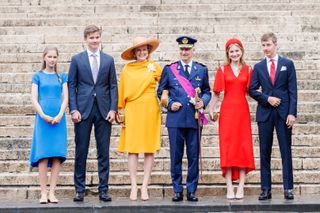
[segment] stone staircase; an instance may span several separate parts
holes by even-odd
[[[298,118],[293,131],[293,158],[295,193],[301,195],[320,192],[320,83],[320,58],[319,54],[320,38],[320,0],[271,0],[267,1],[257,0],[125,0],[81,0],[77,1],[67,0],[48,1],[44,0],[0,0],[0,166],[0,197],[11,198],[38,198],[39,189],[36,169],[30,171],[28,159],[33,128],[34,116],[30,98],[31,76],[40,66],[42,51],[48,45],[56,45],[60,51],[59,69],[68,71],[70,60],[72,55],[83,50],[83,30],[85,26],[92,23],[102,27],[103,50],[114,57],[118,75],[125,62],[120,57],[120,52],[130,45],[135,36],[157,37],[161,42],[159,49],[151,56],[163,66],[176,60],[178,56],[175,38],[183,33],[196,37],[199,41],[196,46],[196,60],[208,65],[211,85],[217,68],[224,60],[224,45],[227,39],[236,36],[244,42],[247,63],[253,65],[263,57],[260,47],[260,37],[264,32],[273,31],[278,35],[280,53],[294,60],[297,71],[299,95],[298,110]],[[219,167],[219,144],[216,123],[210,123],[203,131],[203,168],[198,193],[201,196],[225,195],[225,185]],[[130,180],[127,168],[126,155],[117,154],[116,149],[121,127],[114,124],[111,141],[111,153],[110,192],[113,196],[122,197],[129,195]],[[150,194],[155,197],[171,196],[172,192],[170,177],[170,163],[167,130],[163,125],[162,132],[162,149],[156,156],[153,174],[151,179]],[[73,126],[68,115],[68,158],[61,171],[57,192],[62,196],[71,197],[74,192],[73,183],[74,139]],[[254,118],[256,103],[249,98],[252,117],[252,124],[256,165],[257,169],[248,175],[246,193],[254,195],[260,190],[259,159],[257,128]],[[96,194],[98,181],[95,144],[93,137],[89,153],[87,178],[88,194]],[[282,193],[281,160],[276,138],[275,137],[272,160],[274,192]],[[142,159],[139,168],[139,182],[142,182],[143,168]],[[167,115],[163,114],[163,123]],[[184,175],[187,169],[184,163]]]

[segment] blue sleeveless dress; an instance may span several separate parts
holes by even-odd
[[[36,113],[33,136],[30,154],[30,163],[31,167],[38,167],[39,160],[46,158],[49,158],[48,167],[51,167],[52,163],[52,157],[60,158],[62,164],[66,160],[67,140],[67,135],[66,118],[64,114],[59,124],[55,124],[53,125],[46,122]],[[38,85],[38,101],[44,113],[49,116],[54,117],[59,113],[62,102],[62,88],[63,84],[67,83],[67,75],[64,73],[60,73],[60,80],[59,82],[58,77],[55,73],[51,74],[48,74],[42,71],[37,71],[32,77],[32,83]]]

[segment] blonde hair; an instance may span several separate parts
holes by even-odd
[[[56,52],[57,56],[59,56],[59,53],[57,47],[51,46],[49,46],[45,48],[43,52],[42,59],[43,59],[42,62],[42,68],[40,69],[44,70],[45,69],[47,65],[46,66],[46,61],[44,59],[46,55],[47,55],[49,51],[53,51],[52,50]],[[55,72],[58,78],[58,81],[61,82],[61,76],[58,74],[57,69],[57,64],[55,64],[54,68],[54,72]]]
[[[261,42],[263,42],[268,41],[271,37],[272,42],[275,44],[277,44],[277,38],[275,34],[271,32],[270,32],[263,34],[261,37]]]
[[[244,49],[239,45],[235,43],[230,45],[229,46],[226,51],[225,53],[226,53],[225,65],[229,65],[231,64],[231,60],[229,56],[229,50],[233,44],[234,45],[237,46],[242,52],[242,54],[240,58],[240,69],[245,65],[246,65],[244,58]]]

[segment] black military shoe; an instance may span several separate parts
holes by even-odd
[[[85,194],[85,193],[76,192],[75,197],[73,199],[74,202],[83,202]]]
[[[195,194],[196,193],[187,193],[187,200],[193,202],[197,202],[198,200],[198,199]]]
[[[172,198],[173,203],[174,202],[178,202],[183,200],[183,193],[181,192],[179,193],[175,193],[173,197]]]
[[[263,190],[260,195],[259,198],[259,200],[267,200],[272,198],[271,190]]]
[[[112,199],[108,194],[107,192],[103,191],[101,192],[100,192],[99,196],[99,200],[106,202],[108,202],[112,201]]]
[[[294,198],[293,190],[291,189],[289,190],[285,190],[284,193],[284,198],[287,200],[293,200]]]

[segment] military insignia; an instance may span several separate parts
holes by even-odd
[[[198,76],[194,79],[197,81],[201,81],[202,79]]]
[[[184,44],[188,44],[189,42],[188,38],[183,38],[181,42]]]

